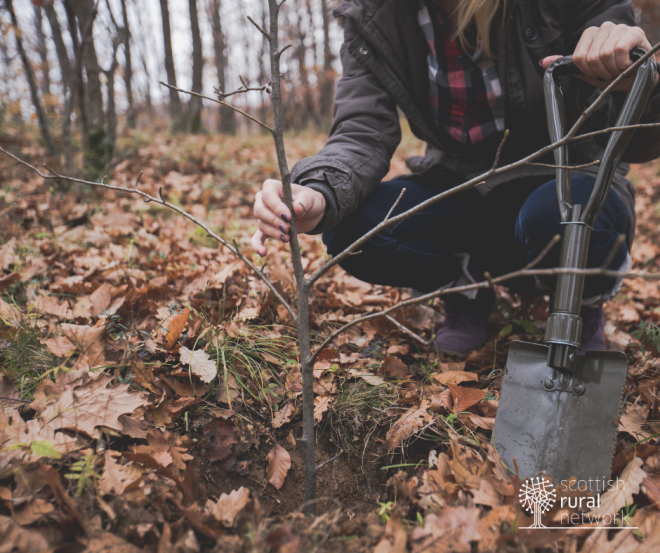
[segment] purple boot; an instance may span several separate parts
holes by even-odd
[[[460,358],[464,358],[472,351],[479,349],[487,343],[487,321],[494,304],[494,296],[491,290],[481,290],[475,300],[471,300],[460,294],[451,295],[444,300],[445,314],[445,319],[441,328],[437,331],[435,342],[439,351],[447,355]]]
[[[584,355],[588,351],[600,351],[607,350],[605,335],[605,322],[602,304],[595,307],[582,307],[580,314],[582,318],[583,327],[582,334],[581,345],[578,351],[579,355]]]

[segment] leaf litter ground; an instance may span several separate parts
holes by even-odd
[[[521,531],[533,521],[517,501],[519,483],[508,475],[489,443],[509,341],[513,339],[540,340],[548,310],[547,298],[520,298],[498,287],[498,308],[490,318],[490,343],[462,362],[434,354],[386,319],[373,319],[346,334],[319,356],[315,369],[320,518],[312,521],[302,517],[301,378],[290,317],[266,288],[245,267],[186,220],[137,200],[95,190],[50,188],[33,175],[3,161],[0,206],[0,358],[0,533],[4,543],[21,551],[99,551],[103,550],[170,552],[219,551],[376,551],[380,553],[463,551],[650,551],[659,546],[660,467],[657,368],[660,355],[660,290],[657,282],[630,280],[606,307],[608,344],[630,356],[625,404],[619,427],[614,472],[626,482],[626,488],[607,497],[603,509],[623,512],[639,532],[592,529]],[[177,203],[247,251],[254,226],[250,208],[258,183],[275,174],[276,167],[268,137],[169,136],[162,132],[126,139],[112,178],[126,186],[142,171],[141,187]],[[335,268],[312,291],[312,331],[318,341],[341,324],[405,298],[411,291],[364,284]],[[658,163],[633,168],[639,219],[633,258],[635,267],[656,271],[660,262],[660,201]],[[426,340],[443,320],[440,302],[399,311],[394,318]],[[265,268],[281,293],[294,299],[286,246],[271,242]],[[288,139],[291,161],[314,153],[324,141],[321,135],[305,134]],[[318,237],[302,237],[305,271],[318,269],[327,256]],[[420,148],[408,132],[392,164],[391,175],[407,172],[402,159]],[[2,144],[38,163],[40,151],[22,147],[8,135]],[[559,522],[562,512],[547,515]]]

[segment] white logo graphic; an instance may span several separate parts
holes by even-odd
[[[542,477],[537,477],[525,480],[522,484],[519,496],[520,502],[523,508],[534,515],[534,521],[533,525],[526,528],[546,528],[541,522],[541,515],[550,510],[556,501],[556,491],[552,488],[552,484],[550,480]]]

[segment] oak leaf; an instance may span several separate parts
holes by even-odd
[[[412,553],[420,553],[424,551],[433,551],[432,547],[442,540],[441,546],[442,550],[454,553],[468,553],[472,551],[471,542],[479,540],[481,536],[479,532],[479,525],[480,509],[474,508],[460,507],[447,507],[437,514],[430,514],[425,517],[423,528],[416,528],[412,534],[413,546]]]
[[[639,457],[634,457],[623,470],[620,477],[616,481],[612,489],[604,493],[600,498],[600,504],[589,513],[595,516],[602,516],[606,514],[614,515],[622,508],[633,503],[633,495],[639,493],[641,483],[646,479],[647,475],[642,468],[643,462]]]
[[[51,402],[38,406],[42,409],[40,413],[41,418],[54,429],[64,428],[83,432],[91,436],[95,436],[95,429],[99,426],[105,426],[118,431],[122,431],[122,423],[118,420],[120,415],[131,413],[140,407],[146,406],[150,402],[140,392],[129,392],[129,384],[120,384],[114,387],[108,387],[114,377],[103,375],[80,386],[73,386],[65,390]]]
[[[388,431],[386,437],[386,442],[390,449],[394,449],[400,445],[406,439],[424,425],[432,420],[432,416],[427,411],[429,404],[429,400],[424,400],[419,408],[413,408],[409,410],[400,417]]]
[[[102,495],[113,493],[113,494],[120,495],[137,487],[142,479],[142,471],[133,463],[122,465],[114,458],[118,456],[118,453],[106,450],[105,455],[105,464],[103,473],[98,481],[99,489]]]
[[[440,384],[446,386],[450,384],[458,384],[467,381],[478,381],[478,375],[475,373],[458,370],[450,370],[445,372],[431,375],[431,377]]]
[[[62,330],[64,335],[76,348],[82,354],[76,364],[76,369],[86,364],[91,368],[101,367],[105,365],[103,337],[106,329],[102,326],[95,327],[75,325],[71,324],[62,324]]]
[[[192,351],[185,347],[181,346],[179,351],[180,355],[181,363],[190,365],[190,369],[192,373],[200,378],[204,383],[210,383],[216,376],[218,371],[216,362],[210,359],[210,357],[208,353],[202,350],[198,350]]]
[[[275,488],[280,489],[282,486],[286,477],[287,473],[291,466],[291,461],[289,453],[282,447],[278,444],[276,442],[273,448],[272,448],[267,457],[268,463],[266,471],[267,479]]]
[[[397,515],[390,517],[386,524],[384,536],[374,549],[372,553],[406,553],[407,537],[407,533],[402,524],[401,517]]]
[[[388,375],[397,378],[403,379],[408,377],[408,366],[396,357],[391,356],[385,358],[382,363],[377,372],[380,375]]]
[[[293,402],[290,402],[280,407],[278,411],[276,411],[273,417],[272,424],[273,428],[279,428],[286,423],[290,422],[291,418],[295,412],[296,408]]]
[[[316,396],[314,399],[315,406],[314,411],[314,418],[316,422],[320,422],[322,419],[323,413],[328,410],[329,406],[333,399],[333,396]]]
[[[233,490],[230,494],[222,494],[216,503],[209,500],[206,505],[206,510],[217,520],[221,521],[225,527],[232,527],[237,516],[250,501],[249,496],[250,493],[248,489],[242,487],[237,490]]]
[[[58,357],[66,357],[70,353],[76,349],[69,339],[65,336],[61,336],[59,337],[51,338],[47,340],[42,341],[42,344],[45,345],[49,352]]]

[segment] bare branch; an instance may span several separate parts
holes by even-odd
[[[211,101],[227,107],[239,113],[259,125],[266,130],[272,133],[274,132],[273,129],[261,121],[257,119],[251,115],[236,107],[223,101],[190,91],[187,91],[160,81],[159,82],[160,84],[168,88],[187,94]]]
[[[626,240],[626,234],[620,234],[616,239],[614,244],[610,250],[604,262],[601,267],[604,271],[609,268],[616,254],[619,250],[621,246]]]
[[[407,335],[420,343],[426,347],[430,347],[432,340],[426,340],[418,335],[414,332],[389,315],[385,315],[385,318],[395,325],[401,332]]]
[[[252,17],[248,15],[247,17],[248,21],[254,25],[263,35],[267,40],[270,40],[270,35],[259,25],[252,19]]]
[[[555,235],[534,260],[524,267],[525,271],[531,269],[538,265],[548,254],[557,243],[561,241],[561,235]]]
[[[238,89],[227,93],[220,91],[220,89],[214,86],[214,91],[218,97],[221,101],[226,98],[235,95],[245,93],[252,91],[259,92],[265,92],[270,95],[271,89],[270,90],[271,85],[270,80],[267,84],[257,87],[250,87],[244,83],[243,79],[239,75],[239,77],[244,85]]]
[[[493,170],[496,169],[499,163],[500,157],[506,142],[508,138],[510,133],[509,129],[506,129],[505,131],[501,142],[496,153],[495,159],[492,168]]]
[[[600,105],[604,100],[616,87],[622,81],[630,76],[649,58],[660,49],[660,42],[654,46],[643,56],[638,60],[632,64],[608,85],[591,105],[585,110],[582,113],[570,130],[565,137],[570,137],[574,136],[585,121]]]
[[[326,465],[330,463],[335,460],[345,452],[341,451],[338,454],[331,458],[323,462],[315,468],[317,472]]]
[[[624,272],[605,270],[601,268],[589,269],[554,268],[548,269],[522,269],[494,278],[490,281],[485,281],[457,287],[443,289],[401,302],[379,312],[372,313],[358,317],[336,330],[320,344],[312,355],[311,361],[314,362],[320,352],[336,339],[340,335],[357,324],[376,318],[385,316],[399,309],[431,300],[446,295],[473,291],[486,288],[517,278],[532,276],[557,276],[561,274],[571,274],[589,276],[606,276],[618,278],[641,278],[647,280],[660,280],[660,273],[649,273],[636,271]]]
[[[390,209],[385,218],[384,221],[387,221],[396,207],[399,203],[403,196],[406,191],[406,188],[403,188],[400,194],[395,202]]]
[[[211,237],[229,249],[234,255],[238,257],[260,278],[280,302],[284,306],[295,321],[297,320],[297,315],[291,306],[277,290],[267,277],[246,257],[240,252],[234,241],[234,246],[230,245],[225,239],[215,233],[204,223],[181,208],[166,201],[162,193],[162,188],[159,188],[159,198],[151,195],[137,188],[139,176],[133,188],[122,187],[108,184],[102,181],[97,182],[61,175],[44,165],[51,175],[42,172],[36,167],[0,147],[0,151],[20,164],[30,169],[46,180],[63,179],[82,184],[94,186],[116,191],[140,196],[147,202],[154,202],[169,208],[183,216],[203,229]]]
[[[576,169],[581,169],[601,164],[601,160],[596,160],[586,164],[575,166],[566,166],[550,164],[540,163],[530,163],[527,165],[531,166],[544,167],[558,169],[565,169],[569,170]]]

